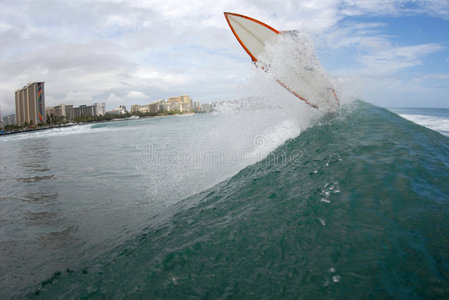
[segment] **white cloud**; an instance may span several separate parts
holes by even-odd
[[[134,99],[138,99],[147,98],[147,97],[144,93],[137,91],[132,91],[130,92],[129,92],[127,96],[129,97],[127,98]]]
[[[106,99],[106,103],[107,103],[108,107],[107,109],[109,110],[118,106],[124,104],[124,98],[122,97],[120,97],[114,93],[110,93],[107,97]]]
[[[350,16],[370,14],[375,15],[389,15],[393,16],[423,14],[448,19],[449,15],[449,2],[446,0],[421,0],[417,1],[403,0],[348,0],[344,1],[341,1],[342,13]]]
[[[433,79],[445,80],[449,80],[449,74],[439,73],[434,73],[432,74],[428,74],[424,76],[424,78]]]
[[[377,76],[390,75],[405,68],[416,66],[421,64],[422,62],[421,58],[431,53],[439,51],[443,49],[443,47],[437,44],[422,44],[424,45],[399,47],[390,46],[382,49],[378,49],[367,55],[365,55],[359,58],[362,67],[361,72],[365,76]]]

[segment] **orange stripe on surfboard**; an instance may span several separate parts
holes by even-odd
[[[281,81],[280,80],[276,80],[277,83],[279,84],[292,94],[298,98],[303,101],[307,104],[316,109],[319,107],[313,104],[303,97],[292,90],[285,84]]]
[[[340,105],[339,100],[334,89],[332,87],[332,92],[335,98],[337,105]]]

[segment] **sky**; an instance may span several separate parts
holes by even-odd
[[[235,99],[242,95],[242,88],[255,71],[249,58],[235,39],[222,13],[226,11],[247,15],[262,21],[279,30],[302,30],[312,37],[319,61],[345,92],[352,96],[379,106],[394,107],[449,107],[449,0],[398,1],[388,0],[330,0],[310,1],[216,0],[212,1],[198,0],[127,1],[111,0],[46,0],[16,1],[0,0],[0,106],[2,115],[14,113],[14,92],[28,82],[45,81],[46,107],[62,103],[78,105],[106,101],[107,111],[119,105],[147,104],[159,99],[186,94],[203,103]]]

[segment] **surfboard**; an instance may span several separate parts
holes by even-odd
[[[260,58],[265,52],[266,47],[268,43],[275,41],[276,37],[282,32],[256,19],[240,14],[225,12],[224,15],[231,30],[238,41],[243,48],[251,58],[253,62],[257,63],[265,70],[268,68]],[[319,109],[319,107],[301,95],[301,92],[292,87],[291,87],[279,79],[275,80],[284,88],[296,97],[310,106],[316,109]],[[333,88],[330,89],[338,105],[338,98]]]

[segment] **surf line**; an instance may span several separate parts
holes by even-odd
[[[236,38],[242,47],[248,54],[257,67],[261,66],[264,71],[267,71],[263,63],[260,63],[256,57],[257,53],[263,53],[265,48],[265,41],[266,41],[282,33],[281,32],[266,24],[258,20],[244,15],[228,12],[224,12],[225,17],[230,28]],[[312,103],[277,78],[276,82],[296,97],[310,106],[316,109],[320,108]],[[339,105],[339,101],[335,91],[332,87],[332,93],[338,106]]]

